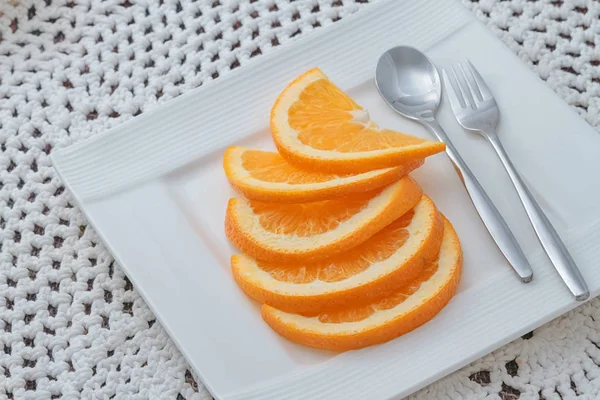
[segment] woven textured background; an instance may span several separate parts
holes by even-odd
[[[222,75],[257,57],[370,6],[378,0],[0,0],[0,398],[16,399],[137,398],[211,399],[173,343],[90,227],[50,166],[50,152],[101,132]],[[600,301],[596,299],[416,394],[414,399],[592,399],[600,397]],[[600,3],[589,0],[463,0],[500,38],[593,126],[600,125],[598,92],[600,88]]]

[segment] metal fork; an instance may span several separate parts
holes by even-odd
[[[480,133],[490,142],[508,173],[543,248],[566,285],[577,300],[586,300],[589,296],[589,290],[579,270],[558,234],[538,204],[521,178],[500,141],[496,131],[499,118],[499,110],[496,102],[492,94],[482,77],[471,63],[467,60],[466,67],[459,63],[449,69],[443,69],[443,77],[452,109],[460,125],[467,130]]]

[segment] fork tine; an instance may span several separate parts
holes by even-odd
[[[477,69],[473,65],[468,59],[467,61],[467,65],[478,88],[481,95],[482,100],[485,101],[493,99],[493,96],[489,88],[482,77]]]
[[[463,90],[467,93],[467,97],[472,105],[473,109],[477,109],[477,105],[479,101],[479,99],[475,92],[477,91],[472,87],[472,83],[469,80],[461,63],[458,63],[457,66],[461,76],[462,80],[459,78],[463,86]]]
[[[462,108],[466,108],[467,106],[464,98],[458,89],[454,88],[457,86],[457,82],[452,79],[445,68],[442,72],[444,84],[450,103],[451,107],[455,113]]]
[[[478,84],[475,79],[473,74],[468,65],[466,69],[463,64],[464,63],[460,63],[460,68],[465,79],[471,90],[473,96],[476,103],[479,103],[483,101],[483,98]]]
[[[476,110],[476,104],[475,104],[471,95],[469,87],[464,84],[461,80],[456,70],[456,66],[453,65],[451,68],[454,80],[456,81],[456,88],[459,90],[462,97],[465,101],[466,107],[470,107]]]

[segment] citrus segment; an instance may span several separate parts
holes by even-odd
[[[453,297],[460,279],[462,267],[462,252],[458,238],[451,224],[445,219],[443,237],[438,259],[425,268],[420,276],[397,291],[392,295],[367,305],[309,315],[287,313],[267,305],[262,305],[262,314],[265,321],[279,334],[295,342],[313,347],[332,350],[348,350],[360,348],[388,341],[417,328],[435,316]]]
[[[358,246],[338,255],[309,263],[287,264],[258,261],[246,255],[234,255],[231,260],[233,274],[240,287],[251,297],[260,302],[288,312],[317,312],[324,309],[347,307],[367,303],[371,300],[384,297],[419,276],[424,268],[437,257],[442,238],[443,220],[432,200],[424,195],[418,204],[410,211]]]
[[[273,138],[281,155],[291,163],[309,169],[321,171],[344,173],[356,173],[397,166],[406,162],[421,159],[446,150],[443,143],[421,139],[413,136],[380,128],[370,120],[368,113],[335,85],[318,69],[312,69],[296,79],[281,93],[271,112],[271,129]]]
[[[278,262],[300,262],[328,257],[359,245],[414,207],[423,195],[419,185],[409,177],[405,177],[379,191],[358,194],[340,199],[298,204],[283,204],[259,202],[240,198],[230,199],[226,214],[225,228],[228,238],[247,255],[259,260]]]
[[[235,146],[227,149],[225,153],[223,163],[226,175],[232,186],[249,199],[268,202],[298,203],[311,202],[342,197],[351,194],[374,190],[390,184],[406,175],[423,164],[423,160],[412,161],[397,167],[380,169],[358,174],[339,174],[318,172],[299,168],[289,163],[279,153],[250,149]]]

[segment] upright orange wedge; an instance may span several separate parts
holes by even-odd
[[[301,313],[312,312],[319,312],[325,309],[344,308],[360,305],[393,293],[399,288],[416,279],[425,267],[436,259],[440,248],[444,224],[442,217],[429,197],[423,196],[419,203],[410,211],[389,225],[360,245],[348,251],[320,261],[295,265],[257,261],[245,255],[234,255],[231,260],[233,274],[240,287],[251,297],[260,302],[284,311]]]
[[[299,168],[289,163],[277,153],[250,149],[242,147],[233,146],[226,150],[223,162],[224,170],[231,185],[249,199],[268,202],[287,203],[294,203],[311,202],[328,199],[338,198],[350,194],[374,190],[390,184],[406,175],[423,164],[423,160],[412,161],[397,167],[380,169],[358,174],[339,174],[325,173]]]
[[[405,177],[379,191],[358,194],[339,199],[297,204],[283,204],[259,202],[240,198],[230,199],[226,214],[225,228],[228,238],[246,254],[256,259],[275,262],[300,262],[328,257],[359,245],[414,207],[423,195],[419,185],[409,177]]]
[[[363,306],[325,312],[315,315],[305,315],[288,313],[266,305],[262,305],[262,314],[265,321],[279,334],[295,342],[318,348],[343,351],[360,348],[389,341],[418,327],[433,318],[453,297],[460,279],[462,267],[462,253],[458,238],[451,224],[446,219],[439,258],[425,268],[419,277],[390,296]]]
[[[272,109],[270,122],[273,139],[283,157],[295,165],[323,172],[355,173],[396,166],[444,151],[445,147],[444,143],[421,139],[413,136],[381,128],[371,121],[367,112],[336,86],[318,69],[312,69],[296,79],[281,93]]]

